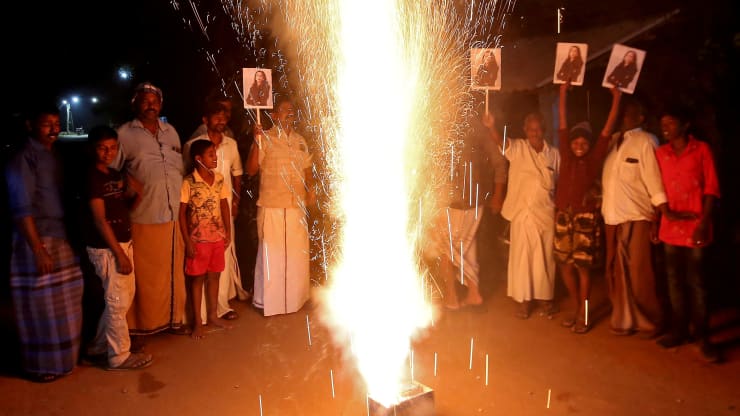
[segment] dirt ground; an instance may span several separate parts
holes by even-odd
[[[585,335],[576,335],[559,325],[560,315],[551,321],[536,313],[526,322],[514,317],[514,303],[507,299],[503,283],[494,288],[482,309],[467,309],[438,316],[433,327],[420,336],[414,346],[415,380],[434,389],[436,416],[462,416],[482,414],[537,415],[740,415],[740,313],[732,308],[713,314],[714,339],[723,347],[724,363],[706,365],[692,345],[665,351],[650,340],[612,335],[604,318],[608,312],[603,284],[597,280],[592,303],[595,328]],[[234,329],[210,333],[204,340],[195,341],[188,337],[163,334],[146,337],[145,350],[153,354],[156,362],[147,369],[128,372],[112,372],[89,366],[79,366],[74,373],[51,384],[36,384],[18,377],[6,363],[0,378],[0,415],[199,415],[367,415],[366,394],[351,363],[346,362],[320,323],[317,309],[309,305],[296,314],[266,318],[244,302],[233,303],[240,316]],[[311,324],[311,345],[308,338],[306,316]],[[488,386],[486,382],[486,355],[488,359]]]

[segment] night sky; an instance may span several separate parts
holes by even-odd
[[[3,28],[6,45],[6,83],[10,88],[11,112],[21,111],[31,102],[53,99],[59,102],[62,97],[75,93],[85,96],[97,95],[103,101],[88,115],[81,108],[74,111],[78,118],[94,117],[96,121],[118,123],[128,118],[128,101],[137,82],[150,81],[163,88],[165,98],[163,112],[182,134],[187,134],[198,124],[199,112],[205,94],[219,85],[219,79],[206,60],[206,50],[215,53],[223,76],[234,76],[239,67],[250,65],[250,52],[242,45],[235,44],[228,20],[223,14],[219,0],[195,1],[198,8],[214,19],[209,24],[212,40],[206,41],[195,25],[189,3],[175,0],[133,0],[125,2],[79,0],[62,2],[14,2],[15,13],[6,15],[6,23]],[[631,0],[609,1],[573,0],[519,0],[504,33],[504,42],[511,44],[523,37],[555,33],[555,7],[565,7],[564,31],[611,23],[623,19],[665,12],[676,7],[700,8],[705,11],[715,9],[714,14],[704,14],[706,18],[718,18],[724,10],[733,10],[730,0],[713,0],[702,4],[686,0]],[[134,78],[127,82],[118,81],[116,71],[123,64],[134,70]],[[700,30],[691,36],[703,36]]]

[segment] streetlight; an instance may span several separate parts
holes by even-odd
[[[66,111],[66,133],[71,133],[71,128],[75,127],[74,126],[72,118],[71,105],[70,101],[66,100],[68,99],[63,99],[61,104],[65,107]]]
[[[72,104],[76,105],[80,103],[82,99],[79,95],[75,95],[66,100],[66,98],[61,101],[61,104],[64,108],[66,112],[66,119],[65,134],[73,134],[76,130],[74,124],[72,112]],[[99,101],[98,97],[93,96],[89,98],[90,103],[97,104]]]
[[[118,78],[123,81],[127,81],[131,79],[133,75],[131,69],[125,66],[119,68],[117,72],[118,74]]]

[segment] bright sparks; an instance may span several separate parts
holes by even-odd
[[[368,2],[345,0],[339,5],[340,21],[336,93],[339,125],[337,133],[338,163],[338,200],[342,222],[340,245],[340,264],[335,268],[327,298],[330,320],[349,336],[358,367],[366,383],[370,396],[387,406],[396,403],[407,368],[405,364],[412,336],[431,321],[431,310],[425,301],[418,282],[419,268],[414,253],[414,243],[409,233],[410,203],[413,178],[407,168],[415,163],[407,158],[422,157],[409,151],[409,140],[413,139],[410,126],[414,119],[419,63],[404,50],[397,7],[394,0],[379,0]]]
[[[344,349],[351,352],[371,397],[386,406],[399,402],[400,385],[410,380],[408,357],[412,338],[431,322],[431,308],[425,299],[419,251],[428,231],[444,233],[444,192],[447,175],[460,160],[457,151],[473,106],[467,87],[470,82],[469,47],[498,47],[500,33],[517,0],[470,1],[462,0],[223,0],[219,3],[230,17],[237,39],[261,66],[271,62],[283,88],[292,89],[300,105],[305,132],[314,137],[320,190],[328,197],[320,208],[327,226],[319,237],[323,267],[329,274],[328,287],[323,296],[323,319]],[[189,0],[190,8],[171,2],[177,11],[193,10],[187,24],[210,42],[208,13],[199,10],[199,3]],[[216,73],[220,75],[218,47],[205,52]],[[278,51],[262,40],[266,29],[277,37]],[[434,375],[437,371],[437,356],[435,352]]]

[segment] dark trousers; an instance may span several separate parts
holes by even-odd
[[[694,335],[698,340],[705,340],[708,336],[707,292],[702,271],[702,266],[705,249],[676,246],[664,244],[666,274],[671,308],[672,324],[672,332],[676,335],[684,337],[689,336],[689,326],[693,325]]]

